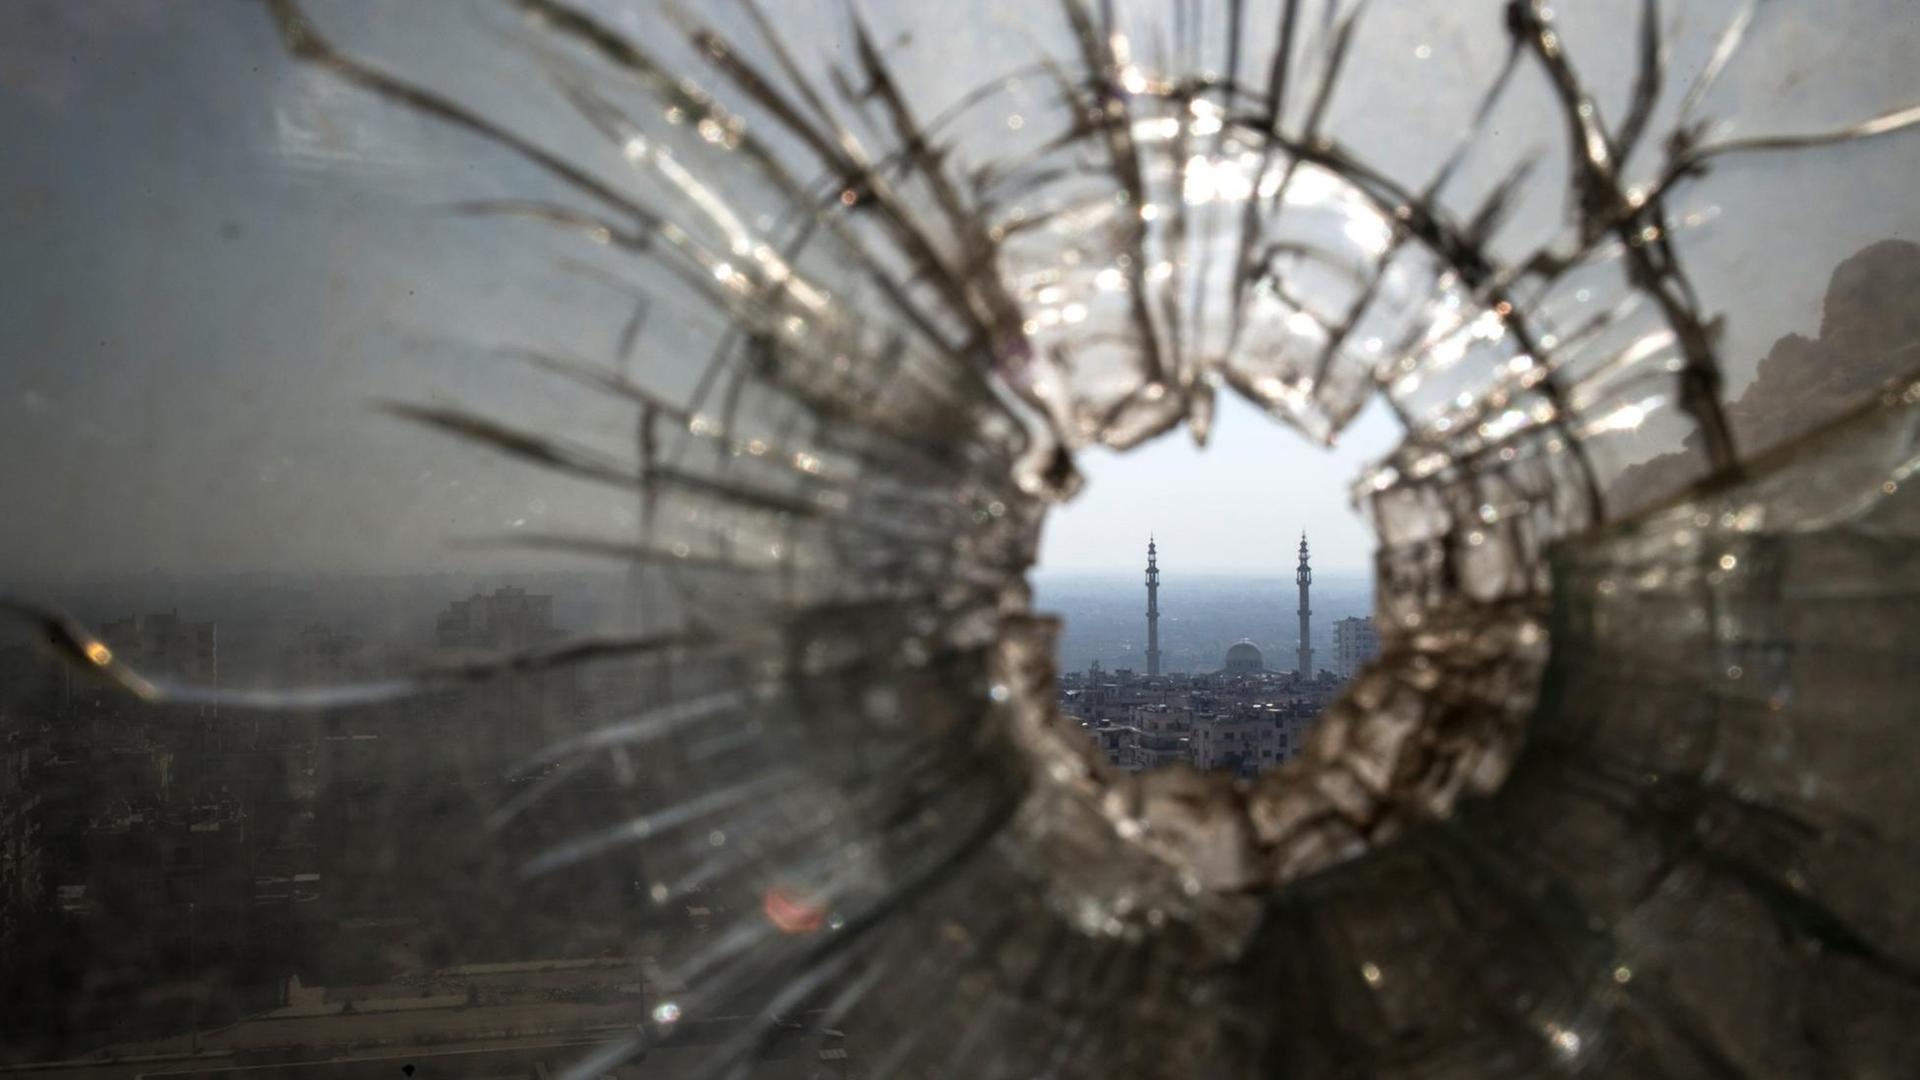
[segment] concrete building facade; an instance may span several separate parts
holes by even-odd
[[[1377,632],[1370,618],[1353,617],[1339,620],[1334,625],[1334,636],[1336,659],[1336,672],[1343,678],[1350,679],[1367,663],[1378,656],[1380,647]]]

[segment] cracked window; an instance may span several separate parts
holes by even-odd
[[[1902,3],[1187,0],[954,5],[505,1],[473,5],[265,0],[237,6],[22,2],[0,38],[0,114],[18,152],[0,164],[5,323],[0,740],[0,1051],[21,1075],[205,1075],[245,1069],[592,1076],[1899,1075],[1920,1057],[1912,721],[1916,240],[1916,26]],[[1344,683],[1299,751],[1247,770],[1114,770],[1059,699],[1060,630],[1034,563],[1102,455],[1218,436],[1242,420],[1323,445],[1384,424],[1379,453],[1323,477],[1364,513],[1378,658]]]

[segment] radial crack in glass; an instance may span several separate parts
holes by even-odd
[[[421,917],[486,933],[489,896],[518,888],[550,899],[685,912],[691,929],[651,950],[647,1000],[569,1027],[568,1075],[696,1059],[711,1072],[778,1068],[799,1041],[812,1064],[875,1075],[1873,1075],[1919,1057],[1920,909],[1914,908],[1913,730],[1899,679],[1912,662],[1914,344],[1911,243],[1913,196],[1871,178],[1912,173],[1920,85],[1901,74],[1902,13],[1743,5],[1353,4],[1247,0],[1181,4],[649,6],[518,0],[474,11],[404,7],[358,25],[347,8],[269,0],[257,10],[301,72],[282,84],[276,136],[289,169],[412,168],[399,144],[482,173],[434,208],[550,281],[545,323],[476,317],[468,353],[583,390],[619,423],[517,419],[513,395],[390,395],[387,414],[536,473],[556,504],[619,510],[467,541],[607,563],[623,575],[617,628],[556,640],[515,594],[456,602],[441,639],[486,650],[374,680],[242,690],[156,668],[42,603],[8,603],[76,667],[217,728],[255,716],[463,700],[520,720],[506,762],[448,739],[449,788],[472,796],[456,876],[471,895]],[[1053,706],[1053,622],[1033,613],[1028,578],[1045,514],[1077,489],[1076,454],[1185,429],[1204,443],[1224,392],[1323,442],[1381,400],[1404,436],[1351,490],[1374,524],[1380,656],[1333,706],[1299,759],[1253,778],[1111,771]],[[592,709],[559,704],[548,675],[596,679]],[[1822,298],[1817,340],[1766,308]],[[309,1004],[293,981],[271,1017],[295,1024]],[[399,848],[374,836],[372,862],[403,872]],[[251,1020],[208,1036],[240,1054]],[[190,900],[185,965],[200,964]]]

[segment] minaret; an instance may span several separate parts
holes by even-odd
[[[1313,676],[1312,660],[1312,650],[1310,646],[1310,609],[1309,596],[1311,577],[1307,539],[1303,530],[1299,551],[1299,558],[1296,577],[1299,593],[1299,644],[1297,666],[1297,673],[1302,680]]]
[[[1160,675],[1160,655],[1157,624],[1158,620],[1157,598],[1158,574],[1155,543],[1150,535],[1146,573],[1147,603],[1147,646],[1146,655],[1148,676]]]

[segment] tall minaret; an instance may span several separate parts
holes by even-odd
[[[1152,676],[1160,674],[1160,655],[1157,625],[1158,617],[1157,600],[1158,574],[1155,543],[1150,535],[1146,572],[1147,606],[1146,616],[1147,620],[1147,675]]]
[[[1312,578],[1309,563],[1309,551],[1306,536],[1303,532],[1299,548],[1299,558],[1296,577],[1299,593],[1299,644],[1297,664],[1297,673],[1303,680],[1313,676],[1312,651],[1310,644],[1310,613],[1309,592]]]

